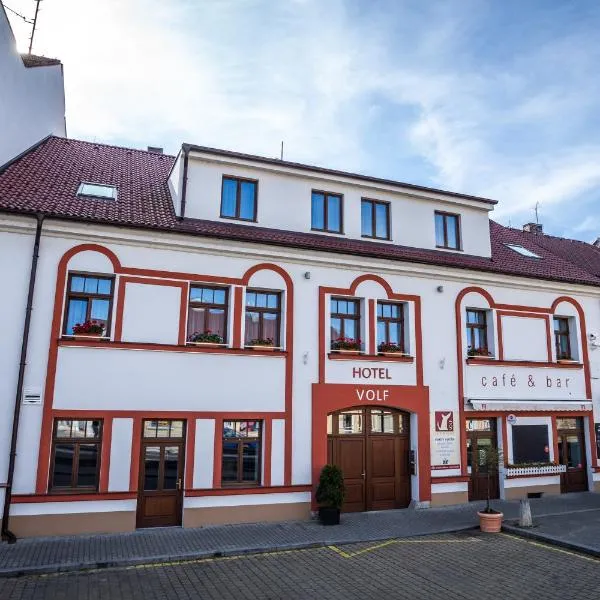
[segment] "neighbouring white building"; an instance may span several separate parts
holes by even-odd
[[[9,529],[18,536],[132,530],[139,527],[305,518],[315,509],[314,490],[321,467],[329,461],[342,466],[347,488],[345,511],[359,511],[461,503],[484,496],[486,477],[479,460],[489,446],[503,449],[503,466],[491,492],[505,498],[595,489],[600,483],[595,424],[599,419],[600,251],[592,245],[547,236],[531,225],[528,232],[506,228],[490,220],[491,200],[300,164],[185,144],[177,156],[51,137],[0,172],[0,275],[3,285],[0,397],[1,414],[11,415],[17,401],[19,424],[13,478],[8,471],[12,418],[0,423],[0,483],[11,481]],[[24,377],[18,379],[23,322],[31,315]],[[30,313],[27,300],[36,232],[40,247]]]
[[[18,53],[15,39],[2,2],[0,2],[0,167],[49,134],[66,136],[64,81],[62,63],[56,59]]]

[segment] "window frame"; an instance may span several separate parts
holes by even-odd
[[[194,306],[201,306],[208,309],[213,308],[224,308],[224,323],[223,327],[224,331],[222,344],[227,345],[228,341],[229,313],[229,288],[227,287],[208,285],[204,285],[200,283],[193,283],[189,285],[188,302],[188,311],[186,327],[186,344],[191,333],[189,330],[189,321],[190,309]],[[225,292],[225,299],[224,304],[208,303],[200,301],[195,301],[191,299],[192,289],[199,289],[197,288],[204,289],[216,290]],[[204,314],[204,329],[206,332],[206,322],[208,311]]]
[[[557,361],[562,360],[573,360],[573,355],[570,336],[571,336],[571,330],[569,321],[569,317],[555,316],[553,314],[553,324],[554,342]],[[560,347],[560,338],[566,338],[568,352],[568,356],[561,356]],[[566,331],[560,330],[560,323],[559,326],[559,332],[554,327],[557,321],[566,325]]]
[[[434,213],[434,231],[436,248],[452,250],[462,251],[461,220],[461,215],[458,213],[454,213],[436,210]],[[448,235],[448,217],[452,217],[456,219],[456,228],[455,232],[457,241],[457,245],[456,247],[448,245],[449,238]],[[435,220],[439,214],[443,219],[443,224],[444,244],[442,245],[438,244],[435,224]]]
[[[357,334],[351,338],[358,342],[361,338],[361,300],[357,298],[348,298],[340,296],[331,296],[330,301],[330,315],[329,313],[330,328],[331,332],[331,321],[334,317],[340,319],[342,327],[341,326],[342,331],[340,335],[341,338],[345,338],[350,337],[345,334],[345,326],[344,322],[346,319],[355,321],[355,327]],[[354,314],[340,313],[336,313],[332,312],[332,302],[335,301],[351,302],[357,306],[357,310]],[[332,346],[334,339],[330,339],[330,350],[334,350]]]
[[[258,196],[259,180],[245,177],[223,174],[222,177],[221,193],[220,212],[220,218],[225,219],[246,221],[247,222],[257,222],[258,206]],[[254,207],[253,216],[251,219],[240,216],[241,204],[241,183],[245,182],[252,183],[256,186],[255,187]],[[236,205],[235,216],[225,215],[223,213],[223,200],[224,184],[226,179],[233,180],[236,182]]]
[[[315,231],[320,232],[344,235],[344,195],[340,193],[324,191],[325,190],[311,189],[311,231]],[[314,194],[320,194],[324,196],[323,219],[324,227],[322,228],[313,227],[312,199]],[[340,200],[339,205],[340,209],[339,220],[340,226],[339,230],[329,229],[328,226],[328,205],[329,207],[328,198],[331,197],[336,197]]]
[[[468,357],[487,356],[491,356],[492,354],[489,347],[488,330],[488,311],[480,308],[466,308],[465,320],[467,339],[467,353],[470,346],[476,352]],[[475,338],[474,330],[478,330],[483,332],[483,337],[485,342],[485,346],[477,348],[473,342]],[[483,324],[478,323],[480,322],[472,323],[469,322],[469,313],[478,313],[483,315]],[[485,354],[477,353],[482,350],[485,351]]]
[[[282,311],[282,302],[283,296],[281,291],[257,289],[250,288],[246,290],[244,308],[244,347],[254,347],[246,340],[247,330],[245,326],[247,312],[259,312],[259,331],[260,335],[258,339],[266,339],[264,336],[264,313],[277,313],[276,326],[277,338],[273,340],[273,348],[281,348],[282,337],[281,333]],[[267,307],[247,306],[247,297],[248,293],[272,294],[278,296],[278,305],[277,309]]]
[[[56,417],[53,422],[52,432],[50,462],[48,482],[48,493],[54,495],[80,493],[82,494],[98,492],[100,483],[100,477],[102,454],[104,427],[104,419],[91,417],[82,419],[73,417]],[[67,487],[53,487],[56,449],[56,444],[65,444],[73,444],[75,448],[73,457],[71,479],[71,486]],[[98,447],[96,469],[96,482],[95,486],[77,486],[76,483],[78,475],[80,445],[95,445]],[[57,437],[58,421],[84,421],[99,421],[100,425],[98,438],[91,438]]]
[[[405,307],[404,303],[381,300],[377,300],[376,305],[376,330],[376,348],[379,353],[379,345],[382,343],[390,344],[389,337],[389,332],[390,324],[399,324],[399,341],[398,345],[401,349],[401,353],[406,353],[405,336]],[[399,317],[380,317],[378,313],[379,306],[389,306],[397,306]],[[384,323],[387,340],[380,340],[378,334],[380,321]]]
[[[262,485],[263,471],[263,441],[264,419],[245,419],[223,419],[221,422],[221,487],[229,488],[250,487],[259,487]],[[255,481],[243,481],[243,444],[245,440],[256,440],[258,443],[257,477]],[[223,461],[224,457],[223,448],[225,441],[231,442],[236,441],[238,448],[237,447],[238,472],[236,481],[223,481]],[[261,423],[260,424],[258,437],[224,437],[225,422],[230,422],[239,423],[253,421]]]
[[[391,202],[364,197],[361,200],[361,237],[371,239],[391,241]],[[376,233],[377,229],[376,216],[376,209],[377,205],[381,205],[385,207],[386,211],[386,237],[378,236]],[[372,227],[371,234],[365,234],[362,229],[362,210],[363,204],[367,204],[367,203],[371,205],[371,217]]]
[[[115,290],[116,278],[114,274],[107,275],[88,272],[72,271],[68,271],[67,283],[65,291],[65,302],[63,314],[62,335],[71,337],[77,335],[73,333],[67,333],[67,329],[70,300],[73,298],[87,299],[88,303],[85,321],[92,320],[90,316],[92,303],[89,300],[95,298],[103,300],[109,299],[108,315],[105,332],[101,337],[109,338],[111,336],[112,318]],[[73,277],[86,277],[107,280],[111,280],[111,293],[108,295],[104,294],[80,292],[73,292],[70,290]]]

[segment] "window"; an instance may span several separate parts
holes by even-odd
[[[362,237],[367,237],[381,239],[390,239],[389,203],[380,201],[362,199],[361,204],[361,227]]]
[[[279,292],[272,292],[251,290],[247,290],[246,295],[245,338],[245,346],[269,346],[280,347],[280,337],[281,295]]]
[[[331,349],[336,350],[361,350],[360,329],[360,304],[358,300],[353,300],[341,298],[332,298],[330,309],[330,323]]]
[[[520,245],[516,244],[505,244],[507,247],[521,255],[526,257],[531,258],[541,259],[542,257],[527,249]]]
[[[69,420],[57,419],[54,423],[53,442],[50,483],[51,491],[80,491],[96,491],[98,487],[102,426],[102,420]]]
[[[82,182],[79,187],[77,193],[78,196],[84,196],[105,199],[116,200],[117,196],[117,189],[115,186],[98,184],[86,183]]]
[[[256,214],[257,192],[258,181],[224,176],[222,182],[221,217],[243,220],[256,221]]]
[[[338,194],[333,194],[325,192],[312,191],[312,206],[311,228],[318,231],[324,231],[334,233],[342,233],[343,222],[342,211],[342,196]]]
[[[557,360],[568,360],[572,359],[572,356],[570,344],[570,340],[569,319],[564,317],[554,317],[554,331],[556,355]]]
[[[436,211],[435,214],[435,226],[436,246],[440,248],[452,249],[461,250],[460,230],[459,215]]]
[[[223,421],[222,444],[222,485],[234,485],[238,484],[259,485],[261,478],[261,439],[262,421]]]
[[[513,464],[521,464],[545,462],[550,462],[549,447],[548,425],[512,425]]]
[[[143,438],[174,438],[182,438],[184,431],[184,420],[145,420],[144,425]]]
[[[382,352],[389,351],[405,352],[404,335],[404,308],[402,304],[398,304],[386,302],[377,302],[377,333],[378,351]]]
[[[467,352],[468,356],[491,356],[488,346],[487,333],[487,310],[467,309]]]
[[[90,275],[70,274],[68,280],[66,308],[66,314],[64,322],[64,333],[68,335],[79,334],[99,334],[103,336],[110,336],[110,321],[113,293],[113,278]]]
[[[227,322],[228,290],[224,288],[219,288],[192,286],[190,290],[190,296],[188,316],[188,341],[200,343],[226,343],[227,333]]]

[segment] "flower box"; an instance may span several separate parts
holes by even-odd
[[[478,361],[479,360],[495,360],[495,357],[490,355],[468,355],[467,358],[469,360],[474,360]]]
[[[382,356],[401,357],[411,358],[412,357],[408,354],[400,351],[381,351],[377,353]]]
[[[217,347],[226,345],[222,336],[209,330],[205,330],[204,332],[195,332],[188,336],[187,343],[198,345],[204,345],[210,347]]]
[[[506,477],[520,477],[546,475],[557,475],[566,472],[566,465],[558,465],[548,464],[550,465],[538,466],[511,466],[505,469],[505,473]]]
[[[79,334],[74,334],[70,337],[72,337],[75,339],[97,339],[95,340],[104,339],[108,339],[103,337],[102,333],[88,333],[86,334],[83,333]]]
[[[361,353],[360,349],[353,350],[347,349],[331,349],[331,352],[334,353],[344,354],[357,355]]]
[[[250,350],[257,351],[261,351],[266,352],[279,350],[280,348],[279,347],[264,345],[248,345],[244,348]]]
[[[199,342],[187,341],[186,344],[187,345],[199,347],[216,348],[220,348],[227,347],[227,344],[223,343],[209,342]]]

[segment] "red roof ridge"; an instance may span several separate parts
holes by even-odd
[[[57,58],[53,58],[44,56],[31,54],[26,54],[21,54],[21,58],[25,67],[29,68],[60,65],[62,64],[61,60]]]
[[[175,155],[165,153],[161,153],[138,148],[134,148],[126,146],[122,146],[101,142],[64,137],[52,134],[46,139],[54,139],[68,143],[84,144],[94,146],[99,146],[105,148],[110,148],[121,151],[132,151],[159,157],[165,157],[169,159],[176,159]]]

